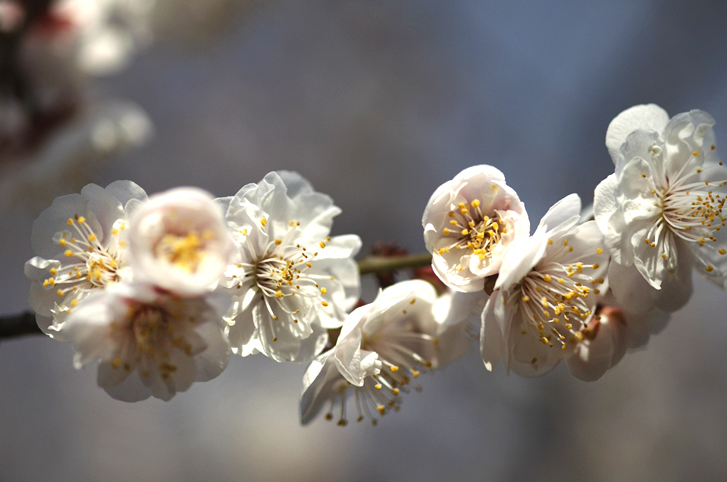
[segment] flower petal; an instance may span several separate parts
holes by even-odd
[[[499,292],[496,296],[490,297],[482,313],[482,323],[480,335],[480,348],[482,359],[487,370],[493,371],[499,362],[503,357],[501,343],[502,345],[503,335],[494,308],[495,303],[500,302],[501,294]]]
[[[639,129],[648,129],[661,132],[669,121],[668,114],[660,107],[654,104],[634,106],[622,112],[612,120],[607,129],[606,140],[606,146],[615,164],[620,154],[620,148],[630,133]]]

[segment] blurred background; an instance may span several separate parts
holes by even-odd
[[[205,10],[162,2],[140,48],[122,71],[95,79],[87,86],[96,98],[122,98],[142,107],[154,127],[154,136],[114,161],[78,167],[77,175],[104,186],[117,179],[131,179],[151,193],[182,185],[195,185],[223,197],[277,169],[297,170],[344,209],[334,224],[334,234],[359,233],[366,251],[374,241],[395,241],[415,253],[424,250],[420,221],[424,205],[436,187],[470,165],[488,163],[501,169],[528,209],[533,225],[559,199],[574,191],[589,205],[596,184],[614,170],[603,141],[610,119],[633,104],[656,102],[672,115],[698,107],[715,116],[718,150],[727,144],[727,2],[678,0],[581,2],[379,0],[359,1],[215,0]],[[320,418],[306,428],[299,425],[297,405],[305,366],[278,364],[264,357],[233,358],[228,369],[214,381],[195,385],[168,403],[152,399],[132,405],[114,400],[95,385],[95,368],[73,369],[71,347],[40,336],[0,342],[0,481],[262,481],[479,480],[636,481],[727,480],[727,414],[727,294],[696,276],[694,297],[642,351],[632,353],[596,383],[578,382],[563,365],[538,380],[485,371],[477,349],[422,382],[424,392],[407,395],[400,413],[386,415],[375,428],[366,422],[341,428]],[[0,246],[2,313],[26,310],[29,282],[23,275],[23,263],[33,255],[29,242],[32,221],[51,202],[40,193],[29,200],[12,200],[1,215]],[[371,301],[375,284],[365,279],[365,296]]]

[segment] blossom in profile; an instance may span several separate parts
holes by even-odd
[[[63,340],[62,330],[66,316],[90,294],[131,276],[128,260],[127,237],[128,218],[146,198],[146,193],[131,181],[116,181],[105,188],[92,184],[85,186],[80,193],[62,196],[56,199],[50,207],[43,211],[33,224],[31,243],[37,255],[25,263],[25,275],[32,280],[29,298],[29,304],[37,313],[39,328],[52,337]]]
[[[328,339],[327,330],[341,327],[347,313],[358,300],[360,288],[359,271],[353,258],[362,244],[357,235],[329,236],[333,218],[341,212],[329,196],[314,191],[309,182],[293,171],[270,172],[260,183],[246,185],[233,197],[218,200],[226,209],[226,219],[237,247],[236,258],[225,273],[219,285],[233,296],[233,305],[226,318],[230,324],[228,333],[233,353],[244,356],[260,352],[277,361],[308,362],[322,351]]]
[[[230,262],[234,253],[234,244],[225,222],[221,208],[207,192],[197,188],[181,187],[154,195],[137,210],[131,221],[129,231],[129,242],[132,265],[138,278],[181,296],[196,296],[210,292],[217,287],[217,283]]]
[[[458,174],[454,179],[443,184],[432,195],[425,209],[422,222],[426,247],[433,255],[433,268],[442,281],[454,290],[471,292],[484,290],[484,277],[497,274],[507,247],[518,237],[528,236],[530,227],[528,217],[523,204],[513,189],[506,185],[504,175],[497,169],[487,164],[468,168]]]
[[[312,361],[304,376],[304,385],[300,403],[301,423],[306,424],[313,420],[327,402],[331,406],[325,418],[331,420],[338,415],[338,425],[346,425],[349,419],[346,413],[347,397],[352,396],[355,401],[357,422],[369,418],[374,426],[381,415],[399,409],[402,399],[401,394],[410,390],[411,382],[425,371],[432,370],[464,353],[470,346],[465,332],[449,334],[463,327],[451,317],[435,315],[435,311],[446,312],[451,303],[447,300],[435,310],[438,299],[436,291],[431,284],[420,280],[411,280],[397,283],[380,291],[374,302],[354,310],[345,321],[335,346]]]
[[[99,359],[97,383],[115,399],[131,402],[153,397],[168,401],[178,392],[186,391],[194,381],[209,381],[218,376],[227,366],[230,355],[229,343],[224,335],[222,314],[227,305],[217,305],[215,299],[201,297],[183,298],[149,285],[137,282],[122,282],[93,294],[67,318],[65,334],[76,350],[74,362],[77,369]]]
[[[571,373],[578,378],[585,381],[595,381],[601,377],[621,360],[628,350],[642,347],[648,342],[651,335],[659,333],[666,325],[670,317],[670,313],[655,308],[645,313],[635,314],[629,312],[619,305],[612,292],[609,288],[606,293],[599,296],[597,307],[583,332],[584,337],[578,343],[572,354],[567,361]],[[608,282],[603,285],[604,290]]]
[[[567,362],[569,369],[574,376],[584,381],[594,381],[602,377],[605,372],[617,364],[625,355],[627,348],[627,329],[626,320],[621,311],[614,307],[599,305],[583,330],[583,339],[578,342]]]
[[[691,273],[693,267],[710,281],[724,289],[727,272],[727,242],[724,229],[726,217],[724,209],[727,193],[727,170],[716,155],[712,116],[696,109],[669,119],[665,111],[654,104],[635,106],[619,114],[608,127],[606,143],[615,165],[615,172],[599,184],[595,191],[594,214],[613,260],[609,277],[616,281],[611,286],[619,302],[630,312],[642,313],[656,307],[666,311],[675,311],[685,304],[692,292]]]
[[[579,224],[580,201],[577,195],[572,194],[555,204],[543,218],[532,237],[520,238],[514,241],[504,259],[494,289],[483,311],[480,338],[481,355],[487,369],[492,371],[501,359],[507,369],[526,376],[539,376],[552,369],[559,361],[572,355],[573,350],[584,337],[583,332],[595,308],[608,264],[608,256],[603,247],[603,237],[594,221]]]

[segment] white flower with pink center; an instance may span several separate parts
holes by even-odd
[[[138,278],[182,296],[196,296],[215,290],[218,282],[234,255],[234,244],[226,225],[221,208],[208,192],[195,188],[184,187],[174,189],[152,196],[137,211],[130,224],[129,235],[131,262]]]
[[[486,165],[472,166],[458,174],[454,179],[443,184],[432,195],[425,209],[422,222],[426,247],[433,254],[433,269],[446,285],[458,291],[481,291],[484,287],[484,278],[497,273],[508,245],[521,236],[528,237],[530,226],[526,210],[513,189],[506,185],[504,175],[496,168]]]

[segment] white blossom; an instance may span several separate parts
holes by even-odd
[[[425,209],[422,222],[426,247],[433,255],[433,268],[442,281],[453,289],[466,292],[481,291],[484,287],[484,278],[498,273],[506,247],[519,236],[528,236],[530,227],[527,214],[515,191],[505,184],[505,176],[497,169],[489,165],[472,166],[459,173],[454,179],[443,184],[432,195]]]
[[[335,346],[312,361],[304,376],[304,385],[300,403],[301,423],[307,424],[318,414],[326,402],[330,402],[330,410],[325,417],[332,420],[334,405],[338,404],[340,411],[338,425],[346,425],[348,420],[346,413],[346,397],[351,394],[355,400],[358,422],[368,417],[373,424],[377,423],[376,413],[383,415],[391,410],[398,410],[401,402],[401,393],[409,390],[412,379],[417,378],[422,371],[432,369],[438,357],[439,341],[437,335],[441,325],[435,318],[433,308],[438,296],[432,284],[419,280],[411,280],[397,283],[381,291],[373,303],[358,308],[351,313],[344,323]]]
[[[33,224],[31,243],[37,256],[25,263],[25,275],[32,280],[29,301],[30,306],[36,311],[40,328],[51,337],[63,339],[62,330],[67,314],[91,293],[105,288],[109,285],[131,276],[128,260],[127,243],[127,219],[146,197],[146,193],[131,181],[117,181],[104,188],[92,183],[83,188],[80,194],[72,194],[58,197],[50,207],[43,211]]]
[[[181,187],[152,196],[136,212],[130,223],[129,238],[131,261],[137,277],[181,296],[197,296],[214,290],[220,277],[224,273],[234,254],[234,244],[226,225],[221,208],[207,192],[197,188]]]
[[[478,337],[481,320],[481,315],[488,297],[485,292],[466,293],[448,290],[437,298],[433,306],[433,312],[437,327],[424,331],[435,334],[437,342],[435,351],[431,357],[432,366],[437,368],[452,362],[471,349],[472,341]]]
[[[552,369],[561,359],[569,357],[577,344],[583,337],[583,330],[596,305],[596,297],[608,264],[608,257],[602,246],[603,238],[594,221],[578,225],[580,204],[578,196],[573,194],[556,203],[543,218],[532,237],[520,238],[513,242],[504,258],[494,290],[483,311],[480,338],[481,355],[487,369],[492,371],[501,359],[507,369],[526,376],[538,376]]]
[[[67,318],[65,331],[76,351],[74,362],[77,369],[99,359],[98,384],[114,398],[129,402],[142,400],[151,396],[167,401],[177,393],[187,390],[194,381],[208,381],[219,375],[228,364],[230,353],[229,344],[224,335],[222,315],[228,304],[216,305],[212,298],[181,298],[146,284],[121,282],[92,295]]]
[[[599,306],[583,330],[583,339],[578,342],[567,362],[569,369],[574,376],[585,381],[594,381],[603,376],[605,372],[617,364],[625,355],[627,347],[627,330],[626,321],[619,309],[609,306]]]
[[[237,247],[237,260],[228,267],[220,285],[233,295],[234,303],[227,317],[230,324],[228,333],[233,352],[243,356],[260,352],[278,361],[308,362],[323,350],[328,338],[327,329],[341,327],[348,310],[352,309],[358,298],[360,287],[359,271],[353,257],[362,245],[357,235],[329,236],[333,218],[341,211],[328,196],[314,191],[310,184],[297,173],[281,171],[269,173],[259,184],[246,185],[233,197],[218,200],[226,207],[226,218]]]
[[[651,334],[659,333],[666,325],[671,314],[655,308],[645,313],[635,314],[629,312],[619,305],[610,288],[606,293],[600,295],[596,309],[583,332],[584,337],[578,343],[571,356],[567,361],[571,373],[578,378],[585,381],[593,381],[598,379],[608,370],[617,364],[629,350],[643,347],[648,341]],[[601,286],[604,290],[608,283]]]
[[[715,121],[707,113],[696,110],[669,118],[664,110],[654,104],[631,107],[615,118],[609,127],[606,141],[615,165],[615,172],[596,187],[594,206],[595,216],[613,260],[609,275],[614,293],[619,301],[626,309],[635,313],[647,311],[655,306],[666,311],[674,311],[685,304],[691,293],[691,271],[693,266],[710,281],[724,288],[727,271],[724,206],[727,193],[727,170],[716,156],[712,127]]]

